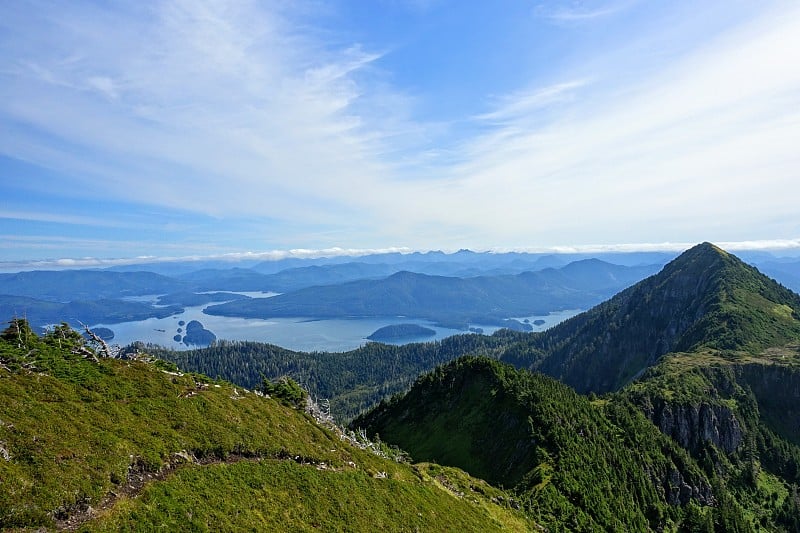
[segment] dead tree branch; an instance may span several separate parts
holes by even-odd
[[[79,322],[92,342],[99,346],[100,353],[102,357],[108,358],[112,358],[112,353],[107,343],[99,336],[90,329],[88,325]]]

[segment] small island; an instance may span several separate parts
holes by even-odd
[[[391,325],[380,328],[367,337],[368,340],[383,342],[394,342],[403,340],[435,336],[437,331],[417,324],[399,324],[397,325]]]
[[[103,327],[92,328],[92,332],[103,340],[106,341],[110,341],[114,339],[115,333],[111,329]],[[88,333],[84,333],[83,336],[88,339],[92,338]]]
[[[524,332],[529,332],[533,330],[533,327],[528,323],[523,323],[515,319],[507,319],[502,322],[503,329],[504,327],[513,331]]]
[[[536,319],[538,320],[534,320],[533,324],[537,326],[541,326],[545,324],[546,323],[545,320],[541,319]]]
[[[216,335],[212,332],[204,328],[203,324],[196,320],[191,320],[186,326],[186,333],[183,339],[183,343],[187,345],[200,346],[207,346],[216,340]]]

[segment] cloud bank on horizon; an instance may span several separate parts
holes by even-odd
[[[212,255],[166,256],[146,256],[111,258],[90,257],[0,261],[0,273],[13,273],[30,270],[50,270],[115,267],[172,263],[197,263],[210,261],[219,264],[230,264],[237,265],[243,263],[279,261],[287,259],[356,258],[373,255],[390,254],[438,253],[453,254],[457,250],[415,250],[408,248],[359,249],[345,249],[336,247],[325,249],[303,249],[235,252]],[[480,253],[524,253],[548,255],[553,254],[595,254],[649,252],[680,253],[699,243],[681,243],[663,242],[659,243],[640,243],[598,244],[540,247],[483,249],[470,251]],[[729,252],[765,252],[776,257],[797,257],[800,252],[800,239],[787,240],[775,240],[724,242],[714,243]]]
[[[424,0],[254,2],[177,0],[113,6],[91,2],[14,2],[0,6],[0,262],[60,257],[223,256],[249,250],[350,248],[355,249],[555,249],[564,245],[699,241],[796,243],[800,232],[796,201],[800,194],[800,5],[795,2],[689,2],[651,3],[626,0],[587,2],[467,2]]]

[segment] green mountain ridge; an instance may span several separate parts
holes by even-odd
[[[681,255],[658,273],[600,305],[539,335],[507,334],[506,342],[495,347],[493,356],[521,367],[544,372],[581,391],[612,393],[596,401],[608,416],[611,406],[629,406],[654,425],[636,429],[637,438],[656,430],[691,455],[713,488],[716,501],[702,515],[713,523],[713,531],[796,531],[800,524],[800,362],[800,297],[717,247],[704,242]],[[502,387],[478,387],[486,378],[478,370],[460,378],[451,377],[459,360],[421,380],[403,397],[398,396],[355,421],[422,458],[432,457],[494,480],[504,480],[523,492],[520,476],[531,466],[534,479],[542,468],[535,450],[549,442],[548,454],[579,469],[586,461],[568,459],[581,448],[543,438],[541,428],[565,425],[581,435],[586,429],[573,423],[586,417],[561,415],[572,411],[562,404],[547,421],[524,428],[521,413],[537,414],[552,400],[543,395],[514,393],[510,406]],[[499,458],[514,453],[521,470],[509,476]],[[642,446],[642,441],[629,437],[631,447],[642,451],[646,463],[650,448],[665,450],[664,446]],[[592,475],[609,476],[602,472],[603,450],[596,450],[597,464],[590,459]],[[590,513],[592,527],[611,530],[618,527]],[[581,491],[602,481],[590,477]],[[496,375],[513,375],[512,370],[494,370]],[[601,439],[614,450],[613,437]],[[649,528],[661,529],[662,525],[649,521]],[[455,382],[473,383],[462,389]],[[572,510],[570,516],[579,516],[582,510]]]
[[[355,446],[338,432],[285,402],[274,387],[272,398],[197,374],[184,374],[162,362],[141,357],[126,360],[98,359],[78,333],[62,325],[40,339],[19,319],[0,335],[0,529],[78,529],[86,531],[218,530],[311,530],[394,531],[416,530],[529,531],[536,526],[526,514],[512,508],[508,494],[455,469],[423,464],[409,465],[368,451],[382,449],[374,444]]]
[[[408,393],[383,403],[374,410],[353,421],[353,427],[366,427],[369,433],[407,449],[415,459],[435,461],[459,467],[479,477],[512,489],[537,520],[556,531],[684,531],[709,522],[731,531],[745,522],[744,514],[727,490],[693,461],[683,449],[659,432],[633,405],[621,397],[593,402],[549,377],[520,370],[490,359],[465,357],[445,365],[420,378]]]
[[[540,334],[521,339],[520,343],[509,348],[501,358],[517,366],[539,370],[570,385],[580,392],[605,392],[617,390],[657,363],[660,357],[671,352],[689,352],[703,348],[755,354],[769,347],[780,346],[800,338],[800,297],[733,256],[709,243],[703,243],[685,252],[664,267],[662,271],[624,290],[609,300]]]

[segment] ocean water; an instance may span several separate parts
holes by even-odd
[[[271,343],[291,350],[339,352],[355,349],[369,342],[366,338],[379,328],[394,324],[412,323],[427,327],[436,331],[436,336],[406,339],[395,344],[437,340],[453,335],[468,332],[435,326],[429,321],[403,317],[336,319],[283,318],[263,319],[238,318],[207,315],[202,311],[207,305],[185,308],[183,313],[160,319],[155,318],[116,324],[96,324],[92,327],[107,327],[116,333],[110,344],[126,345],[136,341],[149,342],[176,349],[194,348],[173,340],[179,327],[185,334],[185,324],[196,319],[221,340],[245,340]],[[555,312],[544,316],[520,317],[520,321],[527,319],[532,325],[535,320],[544,320],[545,324],[534,327],[534,331],[543,330],[577,314],[579,310]],[[471,327],[481,328],[486,335],[498,330],[497,326],[471,324]],[[250,296],[266,296],[270,295],[246,293]]]

